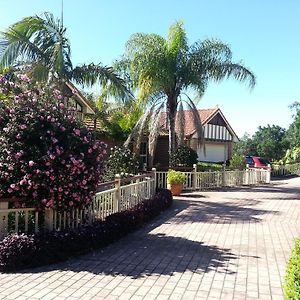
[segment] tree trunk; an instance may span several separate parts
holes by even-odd
[[[172,97],[168,97],[167,110],[167,114],[169,121],[169,163],[169,167],[171,167],[171,157],[174,152],[176,148],[176,137],[175,126],[176,114],[177,106],[176,104],[177,102],[174,96]]]

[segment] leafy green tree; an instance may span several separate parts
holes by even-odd
[[[278,160],[282,158],[288,146],[285,140],[285,129],[279,126],[275,125],[269,125],[265,127],[258,126],[258,131],[252,136],[253,142],[256,146],[257,155],[266,158],[271,161]]]
[[[53,14],[49,13],[44,13],[42,17],[36,16],[26,17],[10,26],[6,31],[0,33],[0,69],[7,67],[11,67],[14,71],[22,69],[22,73],[26,72],[30,77],[39,81],[47,81],[60,86],[62,91],[65,82],[71,81],[84,86],[91,86],[98,83],[111,92],[110,94],[123,99],[130,97],[130,94],[125,86],[124,82],[112,68],[98,64],[92,64],[78,66],[74,67],[71,60],[71,48],[70,43],[66,35],[66,27],[64,27],[62,20],[54,18]]]
[[[253,140],[249,134],[245,133],[243,137],[237,142],[234,144],[233,149],[233,153],[240,156],[251,155],[257,155],[257,152],[256,145]]]
[[[291,105],[289,106],[291,110],[293,113],[293,121],[287,130],[286,135],[286,142],[289,143],[290,148],[299,147],[300,147],[300,103],[296,101]]]
[[[148,34],[138,33],[133,35],[127,43],[124,57],[118,64],[119,68],[126,70],[132,80],[132,86],[138,90],[140,99],[148,103],[149,108],[137,125],[127,143],[135,137],[135,141],[138,148],[140,139],[136,137],[142,135],[147,125],[149,129],[149,153],[151,158],[154,153],[158,132],[160,113],[166,109],[169,135],[169,158],[179,144],[183,144],[183,130],[185,121],[179,112],[179,129],[176,137],[175,124],[177,110],[183,110],[183,102],[193,112],[194,120],[200,140],[203,136],[201,123],[196,106],[192,99],[186,94],[188,90],[193,90],[200,98],[204,93],[210,81],[220,81],[225,78],[232,77],[239,81],[248,81],[251,88],[255,85],[255,77],[249,70],[242,65],[232,61],[232,53],[230,47],[219,40],[209,39],[197,42],[190,46],[187,40],[187,35],[182,22],[177,22],[169,28],[168,38],[164,38],[156,34]]]

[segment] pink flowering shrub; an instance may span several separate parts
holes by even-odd
[[[103,157],[106,153],[106,144],[94,141],[91,132],[74,118],[71,111],[67,109],[61,101],[62,97],[58,91],[52,92],[44,88],[32,87],[27,76],[23,75],[13,83],[0,76],[0,133],[0,197],[14,197],[22,200],[21,204],[29,206],[54,208],[60,210],[66,210],[72,207],[83,207],[90,203],[97,185],[102,179]]]

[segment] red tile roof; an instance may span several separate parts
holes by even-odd
[[[184,113],[185,121],[185,136],[189,136],[195,133],[196,132],[196,128],[194,125],[193,118],[193,114],[191,110],[185,110],[181,112],[177,112],[176,117],[175,125],[176,127],[176,132],[179,127],[179,115],[180,113]],[[214,108],[212,109],[199,109],[198,112],[201,120],[202,126],[203,126],[207,123],[219,112],[219,108]],[[162,112],[160,121],[161,127],[161,129],[164,131],[168,130],[167,129],[166,114],[166,112]]]

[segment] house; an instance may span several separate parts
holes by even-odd
[[[233,143],[238,141],[238,137],[228,122],[219,107],[211,109],[199,109],[198,111],[201,121],[204,134],[205,144],[205,152],[204,147],[199,146],[197,132],[196,128],[193,121],[193,113],[188,109],[178,113],[176,119],[180,113],[184,113],[185,124],[185,143],[197,152],[199,161],[208,162],[223,162],[231,158],[232,153]],[[154,156],[153,164],[164,167],[168,165],[168,135],[166,113],[163,113],[160,120],[160,124],[161,132],[157,142],[156,150]],[[144,163],[147,163],[147,142],[144,142],[140,150]]]
[[[65,84],[65,88],[64,92],[66,95],[70,95],[72,97],[68,97],[68,101],[67,106],[75,108],[76,112],[76,115],[79,120],[84,120],[86,116],[91,116],[95,114],[95,110],[86,98],[79,90],[79,89],[74,86],[71,82],[66,82]]]

